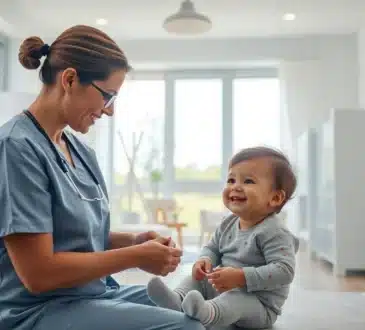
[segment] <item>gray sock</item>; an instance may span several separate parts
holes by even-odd
[[[182,294],[176,292],[167,287],[160,278],[154,277],[148,282],[147,287],[147,292],[150,298],[157,306],[168,309],[179,311],[181,311]]]
[[[182,309],[185,313],[187,315],[194,319],[198,320],[205,326],[211,325],[215,322],[218,317],[218,311],[214,303],[210,301],[205,301],[204,297],[203,297],[199,291],[193,290],[188,293],[185,297],[182,303]]]

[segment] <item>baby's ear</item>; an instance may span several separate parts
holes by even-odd
[[[275,191],[270,202],[270,206],[274,208],[281,206],[284,202],[286,197],[286,194],[284,190],[279,190]]]

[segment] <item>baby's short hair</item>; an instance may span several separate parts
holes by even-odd
[[[285,198],[282,204],[275,212],[279,213],[283,207],[292,197],[296,189],[297,185],[297,179],[295,175],[291,164],[287,157],[280,151],[275,149],[263,146],[257,146],[243,149],[236,153],[231,159],[229,164],[229,168],[239,163],[250,160],[261,158],[267,158],[271,161],[274,187],[275,190],[283,190],[285,193]]]

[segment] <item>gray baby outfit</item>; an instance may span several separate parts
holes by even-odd
[[[252,328],[262,328],[271,327],[281,313],[281,309],[288,296],[290,284],[293,280],[296,262],[295,257],[299,247],[299,241],[285,226],[282,220],[274,214],[255,226],[247,230],[239,230],[239,217],[230,214],[218,227],[209,243],[202,249],[201,257],[210,259],[214,267],[227,267],[242,268],[246,278],[246,283],[244,287],[235,289],[219,294],[206,280],[196,281],[189,275],[174,291],[182,295],[192,290],[199,290],[206,300],[212,299],[217,315],[215,324],[222,326],[227,326],[234,324],[239,327]]]

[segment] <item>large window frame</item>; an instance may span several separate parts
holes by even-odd
[[[179,71],[175,70],[161,72],[153,71],[134,71],[129,79],[138,80],[148,80],[163,79],[165,82],[165,106],[164,139],[163,151],[164,157],[163,163],[164,173],[164,178],[161,189],[163,196],[167,198],[173,197],[174,193],[183,192],[187,192],[187,189],[191,192],[203,193],[207,191],[214,193],[219,193],[226,178],[229,158],[231,157],[233,150],[233,85],[234,79],[247,78],[278,78],[278,70],[274,67],[260,67],[235,70],[189,70]],[[222,83],[222,116],[221,120],[222,126],[221,162],[222,166],[220,179],[208,181],[197,180],[193,182],[175,179],[174,157],[175,137],[175,111],[174,107],[175,99],[174,81],[185,79],[193,80],[196,79],[221,79]],[[109,144],[109,155],[113,152],[114,147],[113,134],[114,124],[112,120],[110,127],[111,131],[110,135],[111,141]],[[112,155],[109,169],[112,174],[113,171],[113,157]],[[113,183],[109,186],[112,190],[116,188]]]

